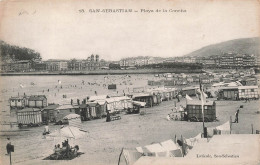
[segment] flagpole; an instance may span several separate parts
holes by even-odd
[[[205,137],[205,131],[204,127],[205,129],[204,120],[204,104],[202,102],[202,113],[203,123],[203,127],[204,139]]]
[[[203,91],[200,77],[199,79],[200,86],[201,100],[202,114],[203,125],[203,129],[204,139],[205,137],[205,130],[204,127],[205,129],[204,118],[204,105],[203,101],[204,103]]]

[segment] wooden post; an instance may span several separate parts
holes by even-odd
[[[123,147],[119,156],[118,165],[120,164],[120,162],[121,156],[123,152]]]
[[[230,135],[232,132],[232,116],[230,116]]]
[[[184,143],[182,135],[181,136],[182,148],[182,150],[183,158],[185,154]]]
[[[252,132],[253,135],[253,124],[251,124]]]
[[[11,155],[11,151],[10,154],[10,165],[12,165]]]

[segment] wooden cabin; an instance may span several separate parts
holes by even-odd
[[[60,106],[57,104],[49,104],[49,105],[41,110],[42,115],[42,119],[44,123],[55,122],[56,122],[55,115],[56,115],[56,111],[55,113],[56,109]]]
[[[104,113],[104,111],[103,113],[100,105],[100,104],[96,102],[90,102],[88,103],[87,103],[89,110],[89,114],[91,118],[102,118],[102,116]]]
[[[42,124],[42,120],[41,111],[39,108],[26,108],[24,109],[23,109],[17,112],[17,122],[19,127],[26,126],[40,126]]]
[[[83,121],[84,121],[97,118],[102,118],[105,114],[105,112],[103,108],[101,108],[101,105],[97,102],[88,102],[85,104],[81,104],[79,107],[80,111],[80,115],[81,115]]]
[[[201,100],[188,100],[186,106],[185,111],[187,111],[187,116],[188,120],[193,121],[201,121],[203,120],[202,109]],[[204,106],[204,121],[207,122],[213,121],[216,120],[216,105],[215,101],[207,101],[206,103],[205,101],[203,108]]]
[[[164,86],[174,86],[175,85],[175,81],[173,80],[164,80]]]
[[[95,101],[100,105],[102,115],[101,113],[101,115],[102,117],[106,116],[107,106],[107,102],[104,100],[99,100]]]
[[[164,84],[164,82],[160,80],[158,81],[156,81],[148,80],[148,85],[153,86],[160,86]]]
[[[186,94],[190,96],[196,96],[196,95],[198,88],[196,87],[185,87],[187,88],[182,88],[181,91],[182,96],[186,96]]]
[[[223,99],[226,100],[236,100],[238,97],[238,87],[220,87],[218,91],[217,98],[219,100]]]
[[[108,89],[116,89],[116,84],[109,84],[108,87]]]
[[[94,95],[94,96],[90,96],[88,100],[86,101],[91,102],[93,102],[97,100],[104,100],[110,97],[107,95],[96,95],[98,96]]]
[[[22,109],[26,107],[27,105],[27,101],[26,97],[22,96],[18,96],[16,97],[11,97],[9,100],[10,105],[10,109]]]
[[[153,100],[153,95],[145,93],[136,93],[138,94],[134,94],[133,93],[132,98],[134,101],[146,102],[146,106],[149,107],[151,107],[155,105],[154,101]]]
[[[62,124],[63,122],[63,118],[68,115],[71,114],[75,114],[76,112],[77,107],[76,109],[76,107],[70,104],[63,104],[65,105],[61,105],[54,110],[55,122],[59,124]]]
[[[176,94],[176,90],[177,89],[173,88],[169,89],[171,88],[167,89],[167,88],[162,91],[165,96],[167,99],[168,100],[173,100],[171,99],[175,98]]]
[[[33,96],[29,96],[28,103],[28,107],[37,108],[43,108],[48,106],[47,101],[47,99],[45,95],[31,95]]]
[[[257,79],[254,77],[250,77],[252,78],[244,78],[244,79],[240,81],[242,85],[247,86],[253,86],[257,85]]]
[[[131,99],[125,96],[122,97],[111,97],[106,99],[107,105],[107,111],[108,109],[110,113],[118,113],[123,110],[124,110],[124,101],[129,100]]]
[[[238,93],[239,99],[259,99],[258,86],[239,86],[238,89]]]

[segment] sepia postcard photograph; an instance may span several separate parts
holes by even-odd
[[[110,0],[0,0],[0,165],[205,165],[260,165],[260,89],[260,0],[252,0]]]

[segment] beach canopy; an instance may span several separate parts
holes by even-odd
[[[136,105],[144,107],[146,104],[146,102],[134,101],[133,100],[133,104]]]
[[[159,143],[157,143],[149,145],[142,147],[136,147],[136,150],[141,153],[148,156],[163,157],[182,157],[181,149],[180,149],[179,145],[175,144],[172,139]]]
[[[259,135],[255,134],[233,134],[229,135],[217,135],[212,138],[209,142],[203,142],[199,143],[191,150],[189,152],[186,157],[182,158],[174,157],[175,158],[163,157],[155,157],[143,156],[138,159],[133,165],[142,165],[146,164],[153,165],[172,165],[176,164],[195,165],[208,164],[217,165],[221,164],[230,165],[237,164],[235,165],[254,164],[259,164],[259,156],[260,152],[259,147],[260,147],[259,140]]]
[[[79,139],[84,137],[85,135],[85,131],[83,131],[76,127],[71,126],[67,126],[65,127],[64,127],[51,133],[48,135],[46,136],[50,137],[59,138],[64,138]]]
[[[110,97],[107,95],[96,95],[98,96],[93,95],[95,96],[90,96],[88,100],[88,101],[93,102],[91,101],[101,100],[105,100],[105,99]]]
[[[67,120],[65,119],[69,120],[74,119],[81,118],[81,116],[77,114],[70,114],[66,116],[62,119],[64,119]]]

